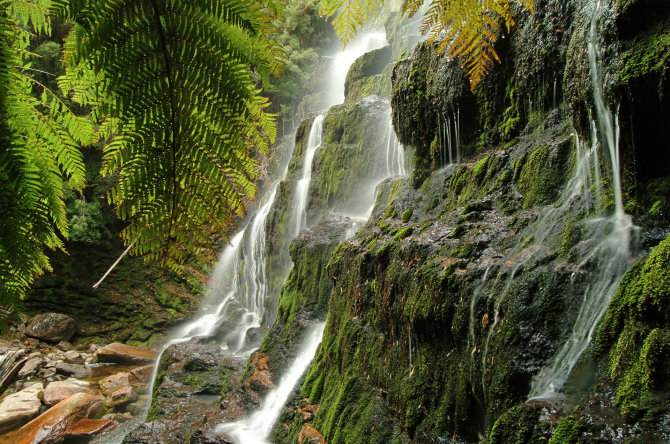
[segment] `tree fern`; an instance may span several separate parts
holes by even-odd
[[[79,191],[84,185],[85,174],[83,161],[79,146],[88,143],[93,131],[89,120],[72,114],[54,93],[45,88],[40,100],[30,95],[35,82],[28,74],[29,66],[23,64],[28,48],[30,35],[25,29],[29,26],[36,30],[49,31],[47,15],[50,4],[48,0],[18,1],[0,0],[0,218],[0,303],[7,304],[23,296],[26,288],[37,275],[50,268],[44,249],[63,248],[59,234],[67,238],[68,228],[64,202],[64,191],[67,186]]]
[[[483,79],[495,62],[500,61],[494,47],[495,42],[502,31],[501,22],[508,33],[514,25],[514,21],[508,0],[403,0],[402,13],[412,18],[425,4],[426,10],[422,21],[421,32],[428,37],[430,42],[437,42],[439,52],[453,58],[459,57],[463,60],[462,64],[467,71],[472,89]],[[334,24],[345,45],[366,22],[369,16],[376,13],[384,4],[384,0],[321,0],[321,12],[328,16],[335,15]],[[535,8],[532,0],[518,0],[520,4],[531,11]]]
[[[57,0],[57,9],[73,18],[77,25],[65,43],[68,72],[60,85],[71,90],[75,99],[86,105],[92,105],[105,133],[112,136],[104,151],[103,174],[119,176],[108,196],[118,215],[130,223],[121,233],[126,245],[132,245],[131,253],[141,255],[178,271],[178,265],[194,254],[214,253],[209,234],[215,232],[225,237],[236,217],[244,215],[249,202],[255,198],[259,155],[265,155],[276,134],[275,117],[267,112],[268,103],[257,83],[280,72],[282,50],[268,40],[272,27],[272,13],[278,9],[275,3],[243,0]]]

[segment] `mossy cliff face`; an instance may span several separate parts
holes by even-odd
[[[314,117],[310,117],[301,123],[294,136],[292,156],[289,162],[285,180],[280,183],[276,193],[275,202],[272,206],[268,215],[265,227],[268,253],[266,266],[267,270],[267,276],[270,288],[270,294],[278,295],[291,266],[291,260],[289,256],[289,246],[291,241],[296,234],[294,227],[293,199],[296,182],[301,178],[302,162],[306,148],[307,142]]]
[[[536,1],[537,13],[518,17],[519,30],[496,46],[504,62],[471,94],[460,66],[436,54],[435,48],[425,42],[394,66],[391,117],[399,140],[415,149],[415,172],[412,179],[390,179],[380,187],[372,218],[353,239],[340,245],[331,258],[328,271],[336,283],[323,340],[298,396],[304,404],[320,406],[310,423],[330,442],[441,442],[447,440],[503,442],[577,442],[620,438],[666,439],[667,405],[668,319],[663,310],[668,277],[659,272],[667,241],[627,274],[604,319],[596,342],[573,372],[566,388],[574,407],[538,401],[525,403],[534,377],[545,367],[568,337],[585,293],[597,273],[594,261],[582,260],[593,246],[588,218],[614,210],[606,146],[600,149],[602,176],[591,188],[598,201],[585,209],[565,204],[564,189],[576,172],[578,140],[591,140],[591,123],[582,121],[589,110],[595,115],[588,57],[593,1]],[[640,79],[655,79],[663,87],[667,65],[662,44],[653,50],[658,64],[632,50],[650,39],[660,19],[651,19],[650,28],[630,26],[631,17],[641,13],[637,1],[604,2],[602,23],[597,25],[601,48],[598,58],[608,104],[629,100],[613,97],[614,92],[632,90]],[[643,158],[670,146],[662,135],[659,148],[622,123],[623,186],[626,210],[636,217],[643,248],[654,246],[667,235],[668,170],[642,173]],[[463,163],[441,168],[439,125],[460,112]],[[304,417],[298,413],[282,417],[281,442],[293,442]],[[650,69],[614,76],[612,61],[636,58]],[[644,95],[667,121],[664,96]],[[625,50],[616,60],[607,57],[616,47]],[[653,6],[662,18],[670,6]],[[652,287],[651,273],[662,283]],[[633,125],[640,117],[631,107]],[[554,224],[545,221],[560,214]]]
[[[627,211],[636,214],[648,214],[654,218],[663,213],[667,222],[668,200],[667,166],[670,162],[670,153],[666,148],[670,143],[670,129],[666,123],[670,109],[668,68],[670,64],[670,5],[666,2],[639,0],[604,1],[596,11],[596,2],[579,2],[574,15],[574,27],[567,55],[564,75],[565,99],[572,113],[574,125],[581,134],[588,134],[592,127],[595,110],[589,53],[590,43],[595,44],[595,53],[599,66],[599,74],[603,87],[603,95],[620,128],[621,171]]]
[[[390,109],[387,101],[377,96],[370,96],[354,104],[345,104],[332,107],[326,115],[323,124],[322,144],[314,158],[308,208],[308,226],[318,221],[326,212],[330,211],[347,214],[364,214],[368,203],[374,201],[374,187],[387,173],[386,157],[390,133],[389,121]]]
[[[259,350],[262,355],[269,357],[268,363],[271,374],[277,377],[281,375],[286,365],[291,362],[298,347],[301,343],[305,332],[316,322],[323,321],[326,317],[333,284],[326,271],[326,266],[335,247],[344,240],[347,232],[351,227],[351,219],[329,214],[324,217],[316,226],[300,235],[291,243],[290,252],[294,265],[281,291],[276,321],[264,340]]]
[[[312,424],[331,442],[423,442],[455,436],[472,442],[487,431],[500,415],[527,395],[532,378],[552,356],[562,339],[563,323],[571,322],[589,275],[588,269],[571,279],[575,269],[567,254],[561,254],[562,228],[555,227],[545,248],[532,245],[532,224],[570,174],[571,125],[562,120],[548,130],[526,137],[508,149],[492,150],[471,163],[455,165],[435,173],[416,191],[408,179],[395,179],[382,184],[372,218],[353,239],[340,245],[331,258],[328,271],[335,283],[325,335],[299,395],[320,406]],[[533,186],[527,186],[528,177],[535,177]],[[298,419],[288,425],[294,432]],[[530,238],[526,247],[518,239]]]
[[[540,0],[535,2],[536,14],[516,10],[518,29],[507,38],[499,40],[495,46],[503,63],[496,66],[482,83],[472,93],[459,60],[451,61],[445,56],[438,54],[434,45],[422,43],[394,66],[392,94],[393,124],[401,142],[416,149],[415,174],[420,181],[432,170],[440,167],[438,143],[441,143],[438,128],[443,128],[447,119],[460,119],[460,136],[463,155],[471,154],[489,145],[514,140],[530,120],[533,112],[544,112],[562,103],[562,85],[564,62],[571,31],[575,1],[555,0]]]

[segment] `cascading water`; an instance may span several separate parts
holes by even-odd
[[[329,84],[330,98],[329,106],[344,102],[345,97],[344,93],[346,76],[352,64],[362,55],[370,51],[381,48],[388,45],[385,32],[367,32],[362,34],[349,43],[345,49],[339,52],[332,58],[331,75]]]
[[[294,200],[295,208],[295,216],[294,237],[298,235],[306,225],[306,213],[308,201],[308,195],[312,174],[312,165],[315,153],[320,148],[322,140],[322,134],[324,115],[319,115],[314,120],[309,135],[302,169],[303,173],[301,178],[296,184]]]
[[[390,177],[398,175],[405,175],[407,172],[407,165],[403,146],[398,140],[393,127],[390,116],[389,115],[387,136],[386,165],[386,173],[387,177]]]
[[[450,116],[448,114],[440,115],[438,112],[438,137],[440,165],[444,166],[447,165],[461,162],[460,147],[460,108]]]
[[[311,362],[321,339],[326,322],[311,327],[304,340],[302,348],[294,362],[282,378],[278,387],[266,396],[260,408],[247,417],[232,423],[223,423],[216,427],[217,433],[223,433],[240,443],[251,443],[262,444],[266,443],[269,435],[292,391]],[[296,185],[293,202],[295,221],[294,234],[298,235],[307,225],[307,209],[309,202],[309,187],[312,180],[312,164],[315,154],[321,146],[324,115],[320,115],[315,118],[311,128],[304,156],[301,178]],[[335,58],[333,80],[339,84],[334,86],[334,97],[338,98],[338,103],[344,100],[344,82],[348,69],[355,60],[366,52],[386,45],[385,35],[381,33],[373,33],[364,35],[352,46]],[[389,177],[408,173],[403,147],[399,142],[392,127],[390,114],[388,120],[388,134],[386,140],[386,175],[380,181]],[[355,221],[352,227],[347,233],[347,237],[352,236],[355,232],[369,217],[374,205],[374,193],[361,192],[362,199],[370,201],[362,203],[369,209],[364,216],[350,215]]]
[[[543,398],[555,395],[562,387],[577,361],[588,345],[597,326],[617,288],[621,278],[631,261],[631,245],[634,228],[631,217],[624,212],[620,180],[619,143],[619,134],[618,119],[613,117],[604,100],[597,56],[596,35],[596,23],[600,6],[599,1],[595,6],[591,22],[591,36],[588,51],[600,139],[606,146],[609,154],[614,198],[614,214],[607,217],[597,217],[588,222],[598,242],[582,260],[582,266],[590,261],[597,261],[597,275],[585,292],[580,310],[569,337],[557,353],[548,367],[541,371],[533,383],[530,398]],[[594,169],[579,168],[578,175],[588,176],[592,170],[594,175],[599,174],[597,162],[597,145],[593,142],[591,148],[596,164]],[[599,183],[599,175],[593,178],[597,187]],[[594,134],[597,127],[593,124]]]
[[[273,390],[266,395],[260,408],[246,418],[234,423],[220,424],[216,429],[216,433],[225,433],[231,438],[235,439],[240,443],[264,444],[269,442],[268,438],[276,419],[280,414],[293,389],[312,361],[323,334],[325,323],[320,323],[311,327],[301,349],[292,365],[283,376],[277,388]]]

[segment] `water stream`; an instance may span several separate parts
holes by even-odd
[[[597,55],[598,49],[596,44],[598,15],[600,8],[600,2],[596,2],[592,17],[588,51],[596,110],[597,123],[592,123],[594,138],[590,147],[595,163],[594,168],[578,167],[578,174],[595,182],[597,188],[600,182],[599,167],[597,159],[598,145],[607,149],[610,161],[612,189],[614,196],[614,214],[597,216],[587,221],[597,242],[581,260],[580,266],[595,262],[597,273],[584,293],[581,307],[569,336],[547,367],[541,371],[533,383],[530,398],[544,398],[553,396],[561,389],[579,358],[587,347],[596,328],[617,288],[621,278],[630,264],[632,255],[631,249],[634,227],[631,216],[624,213],[620,177],[619,136],[618,117],[614,117],[605,103]],[[600,144],[595,144],[595,133],[599,136]],[[578,155],[581,153],[578,140]]]
[[[310,364],[321,341],[325,325],[325,321],[313,326],[307,334],[301,349],[292,365],[283,376],[278,386],[266,395],[261,406],[249,416],[236,422],[222,424],[216,427],[216,433],[224,433],[230,438],[235,439],[238,443],[269,444],[268,438],[275,423],[294,388]]]
[[[308,199],[309,188],[312,176],[312,165],[315,153],[321,147],[324,116],[319,114],[314,120],[309,135],[302,168],[303,173],[301,178],[296,185],[294,198],[295,218],[293,237],[297,236],[306,227],[306,214]]]

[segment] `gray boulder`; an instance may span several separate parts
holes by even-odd
[[[76,322],[69,316],[59,313],[45,313],[37,315],[33,318],[26,328],[26,335],[45,341],[57,343],[63,341],[68,341],[76,333],[77,329]]]

